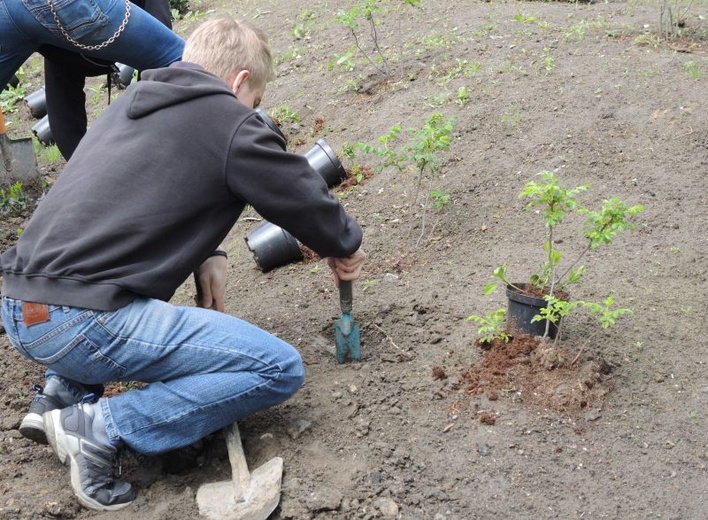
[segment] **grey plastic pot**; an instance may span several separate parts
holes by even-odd
[[[47,114],[46,101],[46,96],[45,87],[43,86],[36,91],[26,96],[24,100],[27,105],[31,115],[36,119],[39,119],[43,117]]]
[[[328,145],[324,139],[318,139],[314,147],[304,154],[309,163],[326,181],[328,187],[332,187],[342,182],[346,177],[346,172],[337,156]]]
[[[44,115],[32,128],[32,131],[40,142],[46,146],[48,146],[54,143],[52,132],[49,123],[48,115]]]
[[[283,229],[276,225],[266,221],[261,224],[249,232],[245,238],[248,248],[253,254],[256,263],[263,273],[278,267],[300,260],[303,256],[299,245],[297,241],[293,236]]]
[[[541,309],[547,306],[546,300],[528,295],[518,291],[509,285],[506,290],[506,294],[508,299],[507,316],[507,326],[512,331],[520,331],[535,336],[543,336],[545,332],[547,320],[543,320],[532,322],[533,317],[540,313]],[[550,323],[549,332],[549,338],[555,338],[558,329],[555,324]],[[526,284],[514,284],[520,288],[524,288]]]

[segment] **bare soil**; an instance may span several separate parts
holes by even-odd
[[[379,144],[377,139],[401,122],[403,143],[435,113],[457,118],[449,152],[441,152],[442,168],[417,196],[418,176],[412,168],[377,170],[377,156],[356,155],[367,175],[333,189],[365,228],[366,270],[355,289],[353,318],[361,325],[364,361],[336,364],[333,325],[339,314],[338,296],[324,261],[308,254],[303,261],[262,274],[243,240],[260,218],[250,212],[234,227],[229,244],[230,297],[227,311],[279,335],[300,349],[307,367],[307,384],[289,402],[246,419],[241,425],[246,454],[253,469],[276,455],[284,458],[282,500],[272,519],[334,519],[649,518],[700,519],[708,516],[708,386],[706,374],[708,220],[707,12],[705,2],[695,2],[686,16],[683,37],[668,41],[658,38],[659,3],[423,2],[420,10],[390,2],[390,12],[379,13],[378,40],[391,72],[385,77],[358,55],[354,72],[327,65],[354,44],[346,29],[332,21],[337,9],[353,4],[342,0],[191,1],[193,11],[227,13],[255,20],[270,35],[279,71],[263,102],[268,113],[286,105],[300,120],[279,118],[292,150],[303,154],[321,137],[339,154],[347,143]],[[566,186],[592,185],[584,200],[589,206],[612,196],[646,206],[635,231],[590,254],[585,282],[571,296],[596,301],[610,295],[635,313],[603,331],[586,315],[569,316],[559,349],[528,338],[482,350],[477,343],[476,326],[466,318],[506,305],[503,294],[482,295],[493,269],[504,262],[521,283],[542,263],[544,232],[541,217],[525,211],[517,196],[523,184],[541,170],[554,170]],[[0,519],[97,518],[157,520],[199,518],[194,494],[201,484],[231,478],[224,442],[219,433],[190,448],[151,459],[129,455],[122,461],[126,478],[140,489],[136,502],[124,511],[102,514],[79,507],[70,488],[68,472],[48,448],[23,440],[17,429],[31,399],[30,383],[42,381],[42,369],[22,359],[0,336]],[[583,248],[574,238],[579,223],[570,221],[557,240],[570,258]],[[450,207],[422,212],[429,187],[449,193]],[[9,247],[28,214],[3,220],[3,247]],[[17,138],[34,123],[24,107],[12,116],[11,136]],[[194,287],[186,282],[173,301],[193,305]],[[360,43],[375,58],[368,28],[361,27]],[[186,36],[197,21],[191,16],[175,25]],[[45,167],[48,180],[61,173],[61,162]],[[341,154],[346,169],[355,166]]]

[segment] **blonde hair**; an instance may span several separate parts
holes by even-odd
[[[267,82],[276,78],[271,51],[265,34],[248,22],[227,17],[219,17],[205,21],[196,28],[186,41],[182,59],[200,65],[207,71],[216,75],[228,83],[240,70],[247,70],[251,73],[248,79],[258,86],[265,86]]]

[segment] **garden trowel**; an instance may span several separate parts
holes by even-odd
[[[0,185],[4,186],[8,186],[18,181],[25,183],[30,180],[35,179],[39,177],[32,139],[26,138],[11,140],[7,135],[2,109],[0,107]]]
[[[348,353],[352,360],[361,361],[361,350],[359,324],[351,320],[352,303],[353,299],[352,294],[352,282],[348,281],[340,280],[339,288],[340,300],[342,315],[340,319],[336,321],[335,326],[336,356],[339,363],[344,363]]]

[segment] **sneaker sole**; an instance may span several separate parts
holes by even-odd
[[[19,430],[22,436],[37,443],[46,445],[48,442],[44,428],[43,417],[36,413],[28,413],[23,419],[20,425]]]
[[[86,507],[94,510],[105,511],[116,511],[124,508],[132,504],[132,501],[125,503],[113,505],[103,505],[85,494],[81,488],[80,482],[79,467],[76,461],[68,451],[66,446],[73,445],[78,448],[79,439],[66,435],[60,422],[61,409],[57,409],[45,414],[45,419],[44,424],[46,436],[52,448],[62,464],[69,465],[70,469],[71,481],[72,488],[80,503]]]

